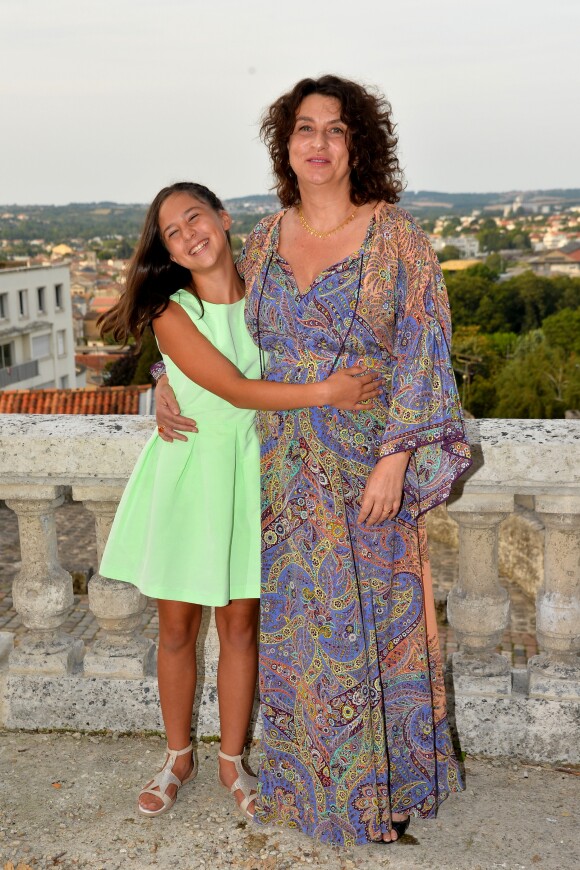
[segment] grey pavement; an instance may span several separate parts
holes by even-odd
[[[265,828],[246,822],[234,807],[233,798],[216,782],[217,745],[198,744],[199,774],[196,780],[182,790],[172,811],[157,819],[145,819],[136,814],[136,793],[162,762],[164,742],[159,736],[113,736],[48,733],[0,732],[0,868],[8,870],[89,868],[93,870],[223,870],[311,870],[372,870],[376,868],[436,870],[576,870],[580,867],[579,772],[472,758],[466,758],[466,791],[445,801],[436,820],[412,820],[408,835],[397,844],[344,848],[327,846],[289,829]]]

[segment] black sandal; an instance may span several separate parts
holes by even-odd
[[[402,838],[406,832],[410,824],[410,815],[406,819],[402,820],[392,820],[391,825],[391,829],[397,833],[397,840],[384,840],[382,839],[375,842],[385,845],[389,845],[396,842]]]
[[[410,824],[410,815],[406,819],[397,821],[393,820],[391,824],[392,828],[398,835],[397,839],[401,839],[406,832]],[[392,840],[391,840],[391,842],[397,842]]]

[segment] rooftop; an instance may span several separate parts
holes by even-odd
[[[2,266],[2,274],[13,272],[27,272],[35,270],[59,269],[68,268],[70,264],[60,262],[58,263],[46,263],[31,265],[23,265],[12,267]]]
[[[100,387],[96,389],[29,389],[0,391],[0,413],[9,414],[75,414],[84,415],[139,414],[139,396],[151,388],[147,385]]]

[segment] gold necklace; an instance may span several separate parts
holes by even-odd
[[[323,239],[335,233],[351,222],[356,215],[358,208],[355,208],[355,210],[337,226],[330,230],[325,232],[321,232],[316,230],[309,225],[304,216],[301,204],[298,208],[298,214],[300,222],[303,227],[309,234],[318,238]]]

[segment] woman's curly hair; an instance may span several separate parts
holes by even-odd
[[[289,163],[288,141],[294,129],[298,109],[303,100],[311,94],[319,94],[337,99],[341,106],[341,119],[348,127],[348,138],[351,192],[352,203],[359,205],[375,200],[397,203],[404,186],[403,175],[396,152],[397,138],[391,115],[391,105],[382,94],[367,89],[358,83],[332,75],[326,75],[317,79],[307,78],[300,81],[288,92],[279,97],[266,111],[262,118],[260,134],[269,151],[276,183],[275,189],[283,207],[293,206],[301,200],[297,178]]]

